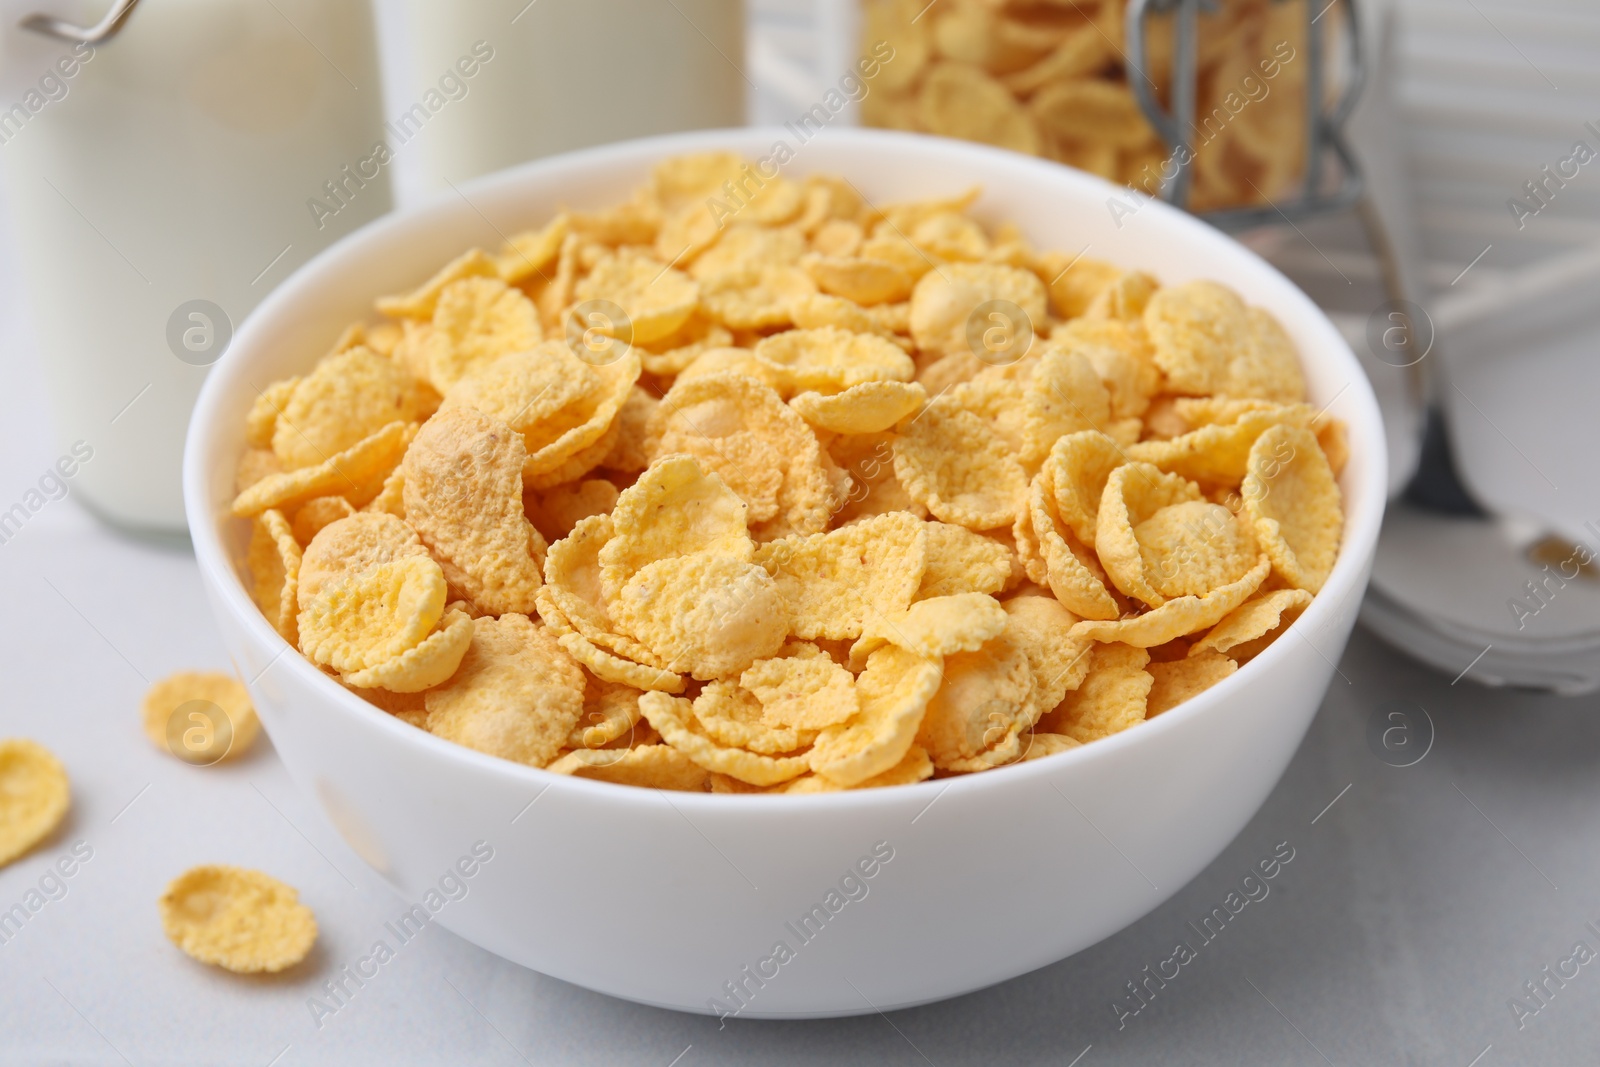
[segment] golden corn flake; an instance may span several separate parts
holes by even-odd
[[[643,690],[677,693],[684,690],[686,683],[681,675],[620,656],[597,646],[578,632],[561,633],[557,643],[598,679]]]
[[[839,434],[865,434],[886,431],[917,411],[927,398],[922,386],[914,382],[876,381],[862,383],[831,396],[815,392],[803,392],[793,397],[789,403],[807,422],[816,428]]]
[[[272,507],[287,511],[313,498],[330,494],[342,495],[356,507],[366,503],[381,491],[385,478],[400,462],[417,428],[415,423],[394,421],[348,448],[315,465],[268,475],[241,492],[233,502],[232,511],[235,516],[250,517]]]
[[[788,394],[806,390],[832,394],[871,381],[910,381],[916,370],[911,358],[898,346],[875,334],[854,333],[832,327],[812,330],[791,330],[763,339],[754,350],[755,358],[770,370],[781,392]]]
[[[708,736],[695,717],[692,704],[689,700],[657,692],[648,692],[639,700],[644,715],[667,743],[706,770],[724,774],[750,785],[770,786],[796,778],[808,769],[807,757],[803,755],[768,755],[720,744]]]
[[[921,583],[913,599],[917,601],[966,593],[998,593],[1005,589],[1011,577],[1014,553],[1004,544],[992,538],[952,524],[934,521],[926,524],[926,564]]]
[[[857,786],[896,767],[906,757],[915,741],[930,701],[940,687],[940,663],[890,645],[873,652],[855,684],[861,710],[843,723],[828,727],[819,734],[809,753],[809,768],[845,786]]]
[[[1084,618],[1105,619],[1117,617],[1120,605],[1108,587],[1108,578],[1099,558],[1089,551],[1062,522],[1056,510],[1052,479],[1048,471],[1041,471],[1030,485],[1025,510],[1020,513],[1013,529],[1024,564],[1036,582],[1046,585],[1063,605]]]
[[[1196,656],[1208,651],[1223,653],[1240,663],[1246,662],[1255,656],[1311,604],[1312,594],[1302,589],[1280,589],[1249,600],[1231,612],[1192,646],[1188,654]]]
[[[146,693],[141,708],[144,733],[157,747],[191,763],[205,765],[238,758],[248,751],[259,733],[259,720],[246,688],[233,675],[216,672],[180,672],[157,681]]]
[[[690,792],[703,792],[707,787],[708,772],[677,749],[665,744],[652,744],[624,750],[580,749],[568,752],[545,768],[548,772],[626,785]]]
[[[1220,505],[1202,501],[1188,501],[1159,509],[1151,516],[1132,530],[1143,560],[1143,574],[1162,598],[1169,599],[1189,595],[1199,596],[1237,580],[1255,564],[1259,552],[1248,524]]]
[[[549,490],[524,494],[524,508],[531,522],[548,541],[556,541],[569,535],[577,524],[584,519],[599,516],[608,516],[620,495],[615,484],[603,478],[593,478],[564,484]]]
[[[406,519],[432,551],[450,585],[488,614],[533,613],[547,544],[527,518],[522,505],[522,473],[526,450],[521,437],[506,426],[470,407],[451,407],[427,422],[406,454],[404,496]]]
[[[1147,571],[1145,554],[1136,534],[1136,528],[1165,508],[1182,503],[1202,500],[1199,488],[1182,477],[1165,473],[1146,463],[1131,463],[1115,468],[1107,479],[1097,518],[1095,547],[1099,558],[1111,580],[1121,592],[1156,608],[1169,599],[1154,587],[1158,576]]]
[[[1027,475],[1022,465],[990,424],[944,395],[927,404],[922,413],[901,429],[894,444],[895,474],[908,493],[942,521],[980,531],[1011,525],[1027,490]]]
[[[331,523],[355,515],[357,510],[344,498],[339,496],[326,496],[312,499],[295,510],[291,525],[293,538],[302,547],[309,545],[319,531]]]
[[[859,637],[870,618],[904,612],[920,584],[926,561],[925,523],[905,513],[891,513],[862,520],[847,527],[826,533],[786,538],[759,546],[754,561],[774,577],[777,590],[789,607],[789,630],[797,637],[845,639]]]
[[[763,723],[773,726],[810,730],[818,730],[843,723],[860,710],[854,679],[849,672],[811,645],[802,644],[785,649],[786,655],[757,660],[740,675],[739,684],[759,701]]]
[[[849,785],[823,774],[813,773],[797,778],[781,789],[784,794],[807,794],[837,792],[849,789],[863,789],[912,784],[932,777],[936,770],[925,749],[913,744],[901,760],[886,771]]]
[[[611,517],[613,533],[599,551],[600,578],[607,599],[616,599],[628,578],[651,562],[697,552],[708,552],[744,560],[750,560],[755,549],[746,525],[747,506],[714,474],[708,473],[693,456],[671,454],[654,463],[631,487],[621,493]]]
[[[1127,729],[1146,717],[1148,699],[1154,680],[1145,669],[1150,657],[1144,649],[1122,644],[1097,644],[1090,653],[1090,667],[1081,685],[1066,694],[1062,702],[1038,724],[1041,732],[1059,733],[1085,744]]]
[[[297,376],[275,381],[259,392],[246,418],[246,442],[252,449],[271,449],[276,432],[278,419],[295,391],[301,379]]]
[[[505,353],[530,349],[544,338],[537,310],[525,294],[497,279],[472,277],[452,283],[441,292],[422,350],[428,382],[443,394],[472,369]]]
[[[58,760],[43,746],[25,738],[0,739],[0,868],[26,853],[52,833],[64,817],[70,804],[70,789],[66,772]]]
[[[1064,435],[1055,442],[1043,469],[1052,488],[1057,515],[1085,546],[1095,547],[1097,540],[1097,520],[1102,496],[1111,473],[1125,461],[1122,448],[1104,433],[1092,430]]]
[[[644,644],[669,670],[707,680],[739,673],[752,662],[778,651],[789,632],[790,619],[784,597],[773,577],[758,563],[712,552],[700,552],[653,561],[632,574],[608,605],[624,630]]]
[[[418,289],[407,295],[379,298],[376,304],[379,311],[397,318],[432,319],[441,294],[450,285],[465,278],[478,277],[496,278],[499,273],[495,261],[480,249],[472,248],[443,267]]]
[[[1090,667],[1089,655],[1094,642],[1070,632],[1078,618],[1053,597],[1035,595],[1018,595],[1000,604],[1007,616],[1005,632],[1011,642],[1021,648],[1028,660],[1035,684],[1034,699],[1040,711],[1055,708],[1067,691],[1078,688]]]
[[[1104,642],[1119,642],[1142,648],[1154,647],[1213,626],[1247,599],[1260,587],[1270,570],[1269,560],[1263,555],[1256,566],[1235,582],[1215,589],[1203,596],[1185,596],[1166,601],[1162,606],[1144,613],[1110,621],[1088,620],[1075,624],[1073,634]]]
[[[313,466],[348,448],[397,419],[407,422],[421,422],[438,406],[439,396],[389,359],[362,346],[324,358],[310,374],[297,380],[274,423],[271,446],[287,470]]]
[[[1014,761],[1021,753],[1020,734],[1033,725],[1041,711],[1033,700],[1034,681],[1027,654],[1022,647],[1001,634],[974,651],[958,653],[945,658],[942,684],[929,704],[916,741],[927,749],[936,767],[951,771],[978,771]]]
[[[699,304],[699,288],[694,279],[678,270],[658,264],[652,257],[639,252],[622,251],[601,260],[575,288],[574,295],[578,301],[604,301],[621,307],[628,319],[621,328],[623,340],[629,343],[648,344],[669,336],[687,321]]]
[[[821,446],[800,416],[783,403],[777,392],[751,377],[721,373],[676,383],[655,410],[647,427],[654,455],[684,454],[696,457],[706,472],[717,476],[747,504],[746,523],[757,540],[822,531],[834,507],[834,488],[828,476]]]
[[[774,724],[767,721],[762,704],[757,696],[732,679],[721,679],[708,683],[693,701],[693,714],[701,729],[718,744],[768,755],[788,753],[808,747],[816,737],[816,730]]]
[[[312,909],[299,902],[297,890],[261,872],[223,865],[205,865],[191,869],[172,881],[158,902],[163,928],[170,941],[193,959],[237,973],[275,973],[296,965],[308,955],[319,933]]]
[[[983,593],[964,593],[918,601],[903,612],[873,615],[866,622],[862,635],[850,649],[851,667],[860,669],[872,651],[886,644],[893,644],[923,657],[934,658],[976,650],[1005,629],[1007,616],[997,600]]]
[[[1024,735],[1022,743],[1023,751],[1022,762],[1043,758],[1082,747],[1082,743],[1071,737],[1065,735],[1043,732],[1032,732]]]
[[[909,297],[914,279],[904,268],[891,261],[849,256],[830,256],[811,254],[802,261],[803,267],[824,293],[846,299],[858,305],[867,306],[903,300]]]
[[[544,228],[513,235],[495,259],[497,271],[504,282],[514,285],[536,274],[541,274],[555,262],[570,227],[570,216],[565,213],[555,216]]]
[[[535,597],[539,614],[559,635],[576,630],[587,641],[647,667],[659,669],[664,665],[646,646],[623,633],[610,615],[600,577],[599,551],[614,536],[610,515],[601,514],[580,520],[569,535],[551,546],[545,561],[546,583]]]
[[[345,519],[338,520],[321,529],[305,549],[299,570],[297,610],[303,610],[331,584],[350,579],[379,564],[407,557],[428,555],[427,550],[414,530],[404,521],[385,513],[360,513]]]
[[[412,556],[377,565],[348,580],[330,584],[304,604],[298,618],[301,651],[314,662],[344,672],[359,671],[391,659],[421,643],[443,615],[446,593],[445,577],[438,564],[426,556]]]
[[[1239,665],[1233,658],[1209,650],[1177,660],[1149,663],[1145,668],[1154,680],[1148,695],[1146,717],[1153,717],[1176,706],[1216,684],[1237,670]]]
[[[641,691],[633,688],[603,681],[591,681],[586,689],[584,708],[581,718],[569,734],[564,746],[570,749],[599,748],[631,735],[642,716],[638,703]]]
[[[252,530],[246,553],[246,565],[251,577],[251,594],[263,614],[283,638],[293,644],[297,642],[298,587],[302,558],[302,550],[283,514],[275,509],[268,509],[252,520]]]
[[[1340,491],[1327,460],[1311,431],[1298,427],[1279,424],[1263,433],[1251,448],[1248,473],[1240,491],[1244,500],[1243,512],[1253,524],[1262,549],[1272,561],[1274,571],[1289,584],[1315,594],[1325,582],[1337,557],[1343,526]]]
[[[1293,345],[1275,319],[1264,310],[1247,307],[1231,289],[1213,282],[1198,281],[1160,290],[1152,296],[1142,316],[1153,347],[1155,362],[1164,371],[1170,391],[1190,395],[1218,394],[1231,397],[1256,397],[1291,404],[1305,399],[1304,382]]]
[[[463,610],[447,610],[427,637],[401,654],[360,670],[341,673],[341,681],[350,686],[366,689],[379,688],[401,693],[418,693],[443,683],[452,676],[461,662],[471,642],[473,617]]]
[[[473,619],[470,645],[457,671],[446,684],[430,690],[425,697],[429,732],[472,749],[541,768],[556,756],[583,713],[585,681],[581,669],[545,628],[516,613],[497,618]]]
[[[909,328],[919,349],[944,354],[973,351],[971,338],[976,324],[980,338],[984,330],[997,326],[1013,334],[1023,326],[1003,313],[1001,319],[973,322],[974,313],[989,302],[1002,301],[1020,310],[1028,328],[1040,333],[1046,323],[1046,291],[1043,283],[1033,273],[1005,265],[955,263],[929,271],[918,281],[911,298]]]

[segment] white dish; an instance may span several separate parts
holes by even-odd
[[[1257,256],[1206,225],[1155,202],[1116,222],[1107,202],[1125,191],[1059,165],[972,144],[882,131],[830,131],[798,147],[789,131],[748,129],[674,135],[574,153],[489,176],[419,208],[378,221],[318,256],[275,291],[243,325],[207,382],[191,422],[185,466],[186,503],[199,566],[223,636],[284,764],[355,850],[407,900],[420,901],[481,840],[494,854],[433,917],[463,938],[533,969],[613,996],[693,1012],[735,1005],[728,983],[744,984],[744,1016],[822,1017],[885,1010],[956,996],[1060,960],[1135,922],[1207,866],[1248,821],[1280,777],[1318,706],[1354,621],[1372,560],[1387,487],[1383,430],[1372,390],[1338,331],[1299,290]],[[1149,270],[1167,284],[1204,276],[1223,280],[1276,315],[1300,348],[1312,399],[1348,424],[1351,455],[1341,477],[1347,517],[1342,553],[1324,589],[1288,634],[1229,679],[1157,719],[1061,756],[959,778],[878,790],[798,797],[671,794],[557,776],[457,747],[390,717],[337,686],[284,643],[254,606],[235,569],[247,531],[227,514],[246,413],[260,386],[311,366],[347,322],[366,314],[375,295],[407,289],[465,248],[544,221],[560,207],[617,203],[665,156],[721,147],[762,158],[780,138],[798,149],[785,174],[842,173],[876,203],[984,186],[979,215],[1018,221],[1038,247],[1078,251]],[[873,848],[892,857],[873,876],[839,884]],[[815,905],[829,917],[804,941],[795,931]],[[794,958],[765,964],[782,940]]]

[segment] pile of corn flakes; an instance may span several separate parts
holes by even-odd
[[[1174,39],[1172,14],[1146,19],[1148,59],[1142,72],[1128,54],[1123,0],[864,0],[863,44],[877,71],[861,104],[862,120],[869,125],[925,132],[987,143],[1063,162],[1155,195],[1175,171],[1168,148],[1147,120],[1129,83],[1142,81],[1171,112]],[[1194,162],[1190,209],[1202,210],[1261,203],[1277,196],[1304,171],[1306,84],[1306,7],[1302,0],[1223,0],[1197,19],[1196,109],[1189,147]]]
[[[875,207],[841,177],[769,178],[722,226],[706,202],[753,172],[738,156],[711,154],[665,160],[630,201],[599,212],[567,211],[497,251],[469,250],[410,293],[378,300],[375,319],[351,326],[309,373],[265,386],[249,416],[233,511],[254,525],[245,562],[260,610],[313,664],[378,707],[443,739],[557,773],[686,791],[803,793],[906,783],[1051,755],[1123,730],[1215,684],[1263,649],[1301,613],[1327,577],[1340,547],[1343,428],[1308,405],[1295,347],[1273,316],[1212,281],[1165,287],[1143,272],[1033,250],[1015,227],[987,228],[967,213],[977,194]]]

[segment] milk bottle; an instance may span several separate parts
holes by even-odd
[[[384,139],[380,80],[369,0],[139,0],[109,40],[78,44],[19,26],[24,16],[41,9],[88,26],[107,6],[5,0],[0,6],[0,154],[14,242],[62,443],[85,441],[94,453],[71,483],[83,503],[116,525],[150,529],[182,529],[181,454],[189,411],[209,365],[222,355],[234,327],[273,286],[320,249],[390,208],[389,176],[372,151]]]

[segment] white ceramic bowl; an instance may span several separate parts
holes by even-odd
[[[675,135],[579,152],[505,171],[363,228],[305,265],[254,311],[208,379],[190,425],[185,468],[186,507],[199,565],[221,632],[282,760],[356,852],[408,900],[438,907],[434,920],[483,948],[549,975],[633,1001],[697,1012],[743,1006],[744,1016],[833,1016],[914,1005],[981,988],[1064,958],[1137,921],[1208,865],[1249,820],[1282,773],[1315,713],[1354,621],[1372,559],[1387,486],[1382,426],[1370,385],[1335,328],[1296,287],[1251,252],[1202,223],[1153,201],[1116,221],[1108,201],[1130,195],[1093,177],[1031,158],[965,143],[879,131],[830,131],[802,146],[785,130],[731,130]],[[333,684],[284,643],[255,608],[236,570],[247,530],[227,513],[246,414],[260,386],[310,367],[346,323],[366,314],[375,295],[407,289],[463,249],[542,222],[560,207],[617,203],[665,156],[721,147],[761,158],[781,139],[797,150],[785,174],[842,173],[875,203],[985,187],[976,211],[992,220],[1015,219],[1039,247],[1077,251],[1148,270],[1165,282],[1220,278],[1275,314],[1301,349],[1312,400],[1348,423],[1351,455],[1342,477],[1347,519],[1342,553],[1325,588],[1288,634],[1227,680],[1156,720],[1066,754],[970,776],[889,789],[800,797],[664,793],[557,776],[455,746],[389,717]],[[427,895],[465,856],[462,899]]]

